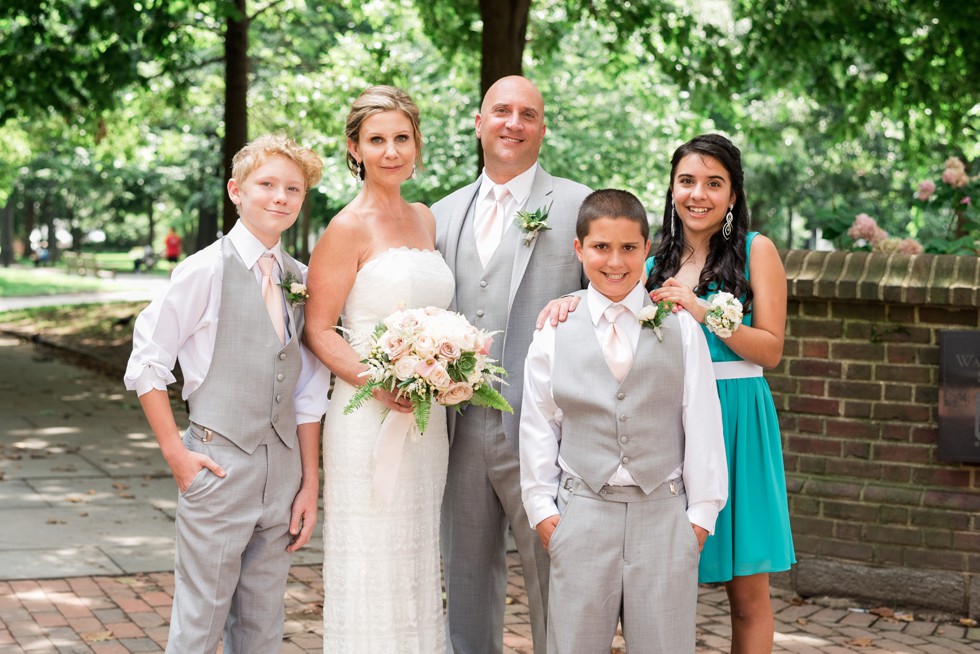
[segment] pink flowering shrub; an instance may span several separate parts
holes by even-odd
[[[846,232],[852,238],[858,246],[870,246],[872,251],[887,253],[918,254],[923,251],[923,247],[915,239],[909,238],[904,239],[890,236],[887,232],[878,226],[874,218],[865,213],[856,215],[854,222]]]
[[[859,213],[854,219],[854,223],[847,231],[847,235],[857,241],[863,241],[871,245],[878,243],[888,238],[888,232],[879,227],[875,219],[865,213]]]
[[[936,190],[936,184],[930,180],[925,180],[919,183],[917,194],[918,199],[922,201],[928,201],[932,195]]]
[[[972,196],[980,192],[980,175],[970,177],[967,163],[959,157],[953,156],[946,159],[940,179],[941,183],[937,184],[931,180],[924,180],[919,183],[915,193],[915,204],[925,209],[937,210],[941,215],[949,216],[949,225],[945,239],[932,239],[926,244],[930,252],[940,252],[960,254],[980,254],[980,224],[975,215],[972,205]]]

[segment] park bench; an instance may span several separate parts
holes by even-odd
[[[68,272],[77,274],[81,276],[89,275],[95,277],[111,279],[115,277],[115,272],[111,270],[103,270],[99,268],[94,254],[90,253],[80,253],[72,251],[67,251],[62,254],[62,259]]]

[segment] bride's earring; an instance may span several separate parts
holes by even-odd
[[[358,162],[357,167],[357,171],[355,176],[358,182],[363,183],[364,179],[363,166],[363,162]]]
[[[671,236],[675,237],[677,233],[676,230],[677,215],[675,206],[672,201],[671,231]]]
[[[730,207],[728,212],[726,215],[724,224],[722,229],[722,233],[725,240],[729,240],[732,232],[733,226],[733,216],[732,211],[733,207]]]

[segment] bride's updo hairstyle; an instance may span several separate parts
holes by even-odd
[[[388,111],[401,111],[408,117],[412,125],[416,149],[415,165],[422,171],[422,142],[420,130],[420,111],[407,93],[396,87],[385,85],[377,85],[368,88],[362,92],[354,102],[346,120],[345,135],[351,141],[359,144],[359,132],[364,121],[371,116]],[[347,167],[356,178],[363,181],[365,173],[348,149],[346,157]]]

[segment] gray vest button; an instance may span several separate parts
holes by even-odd
[[[282,351],[279,355],[279,359],[281,360],[285,360],[286,358],[286,354],[283,352]]]
[[[619,421],[622,422],[626,422],[628,418],[626,415],[620,415],[619,417]]]
[[[480,286],[485,288],[486,286],[487,288],[488,282],[485,280],[481,280],[480,282]]]
[[[623,435],[620,439],[622,443],[627,443],[628,441],[628,437],[624,436]]]
[[[273,414],[272,421],[273,423],[277,423],[279,421],[279,417],[276,413],[274,416]]]
[[[277,381],[283,381],[285,377],[283,373],[279,373],[276,377]]]
[[[476,316],[478,317],[482,317],[486,314],[485,313],[482,309],[476,311]]]
[[[621,400],[625,399],[625,393],[620,392],[620,393],[617,394],[617,399]]]
[[[628,464],[629,462],[629,457],[625,456],[622,459],[622,463],[624,464]]]

